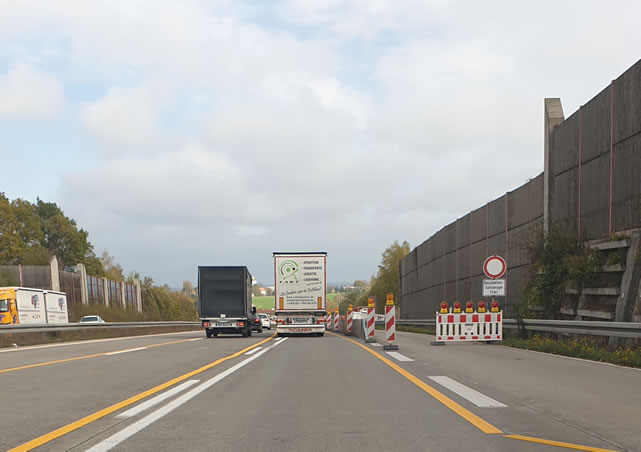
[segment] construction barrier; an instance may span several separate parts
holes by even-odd
[[[348,307],[347,311],[346,328],[346,335],[352,335],[353,327],[353,309],[352,304],[349,304]]]
[[[468,302],[465,313],[449,311],[449,313],[442,303],[440,312],[436,312],[436,336],[437,342],[463,342],[486,341],[498,341],[502,340],[502,312],[498,310],[498,303],[492,302],[492,312],[488,313],[485,312],[485,306],[483,302],[479,303],[479,308],[477,312],[473,311],[471,302]],[[458,309],[455,307],[454,311]]]
[[[395,340],[395,310],[393,294],[391,293],[386,294],[385,317],[385,339],[387,343],[384,347],[384,349],[389,350],[398,350],[398,346],[393,343]]]
[[[366,324],[366,343],[375,343],[376,341],[374,336],[375,322],[375,317],[374,298],[369,296],[368,301]]]
[[[336,331],[339,331],[339,318],[340,320],[339,311],[337,307],[334,314],[334,325],[333,329]]]
[[[331,310],[327,312],[326,323],[326,329],[329,331],[331,331],[333,326],[333,322]]]

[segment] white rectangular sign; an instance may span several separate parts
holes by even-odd
[[[505,296],[505,279],[483,279],[483,297],[501,296]]]

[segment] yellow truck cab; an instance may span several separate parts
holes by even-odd
[[[7,324],[16,324],[18,321],[15,293],[15,289],[0,289],[0,324],[4,325]]]

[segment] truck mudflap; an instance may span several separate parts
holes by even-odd
[[[325,325],[304,324],[300,325],[286,324],[288,325],[277,325],[277,331],[278,335],[294,335],[298,334],[303,335],[320,335],[324,334],[325,330]]]

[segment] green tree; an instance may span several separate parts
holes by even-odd
[[[113,258],[106,249],[105,249],[99,259],[101,264],[104,271],[103,276],[109,279],[116,281],[122,281],[125,279],[123,269],[121,265],[116,263]]]
[[[24,249],[24,244],[19,233],[19,222],[14,213],[11,204],[4,194],[0,191],[0,264],[12,265],[20,263],[19,259],[21,254]]]
[[[379,314],[383,312],[387,293],[393,293],[397,304],[399,300],[398,294],[399,284],[399,265],[401,260],[410,253],[410,245],[406,240],[401,244],[396,241],[383,251],[381,261],[378,267],[378,272],[369,292],[369,296],[376,296],[376,310]]]

